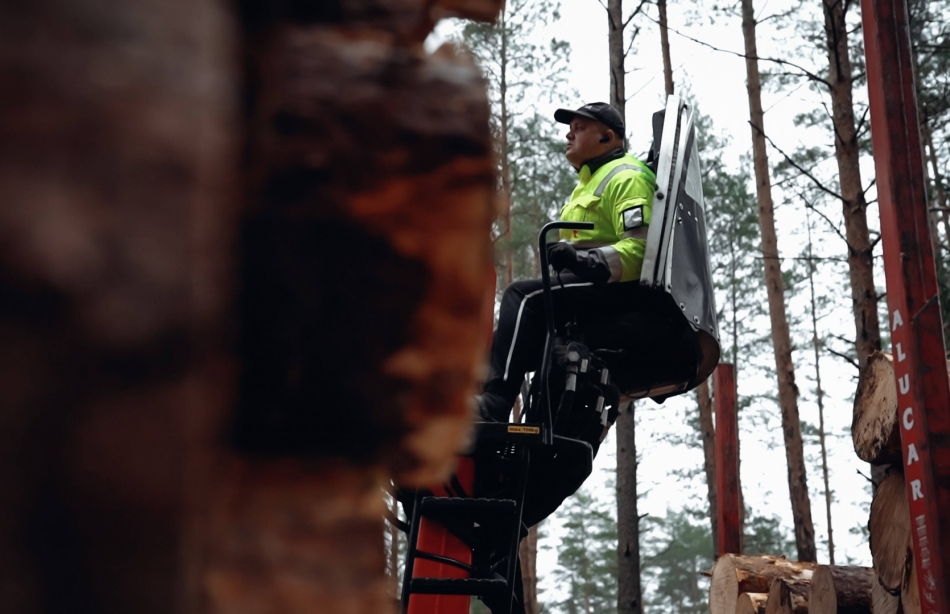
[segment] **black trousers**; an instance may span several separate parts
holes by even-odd
[[[540,278],[514,282],[505,289],[501,302],[498,323],[493,336],[489,377],[483,391],[503,397],[508,404],[509,411],[519,393],[526,373],[537,370],[541,364],[546,332],[542,284]],[[552,298],[556,324],[560,326],[575,319],[582,322],[630,311],[637,300],[639,282],[595,284],[583,280],[568,272],[552,277]]]

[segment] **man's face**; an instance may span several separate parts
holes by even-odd
[[[575,115],[570,124],[570,128],[566,136],[567,142],[565,155],[570,164],[578,169],[584,162],[604,154],[617,147],[612,138],[610,143],[600,143],[608,129],[607,126],[600,122]]]

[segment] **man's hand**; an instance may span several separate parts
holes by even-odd
[[[569,242],[562,241],[548,245],[548,263],[558,272],[567,269],[581,279],[595,283],[607,283],[611,275],[611,271],[602,251],[596,249],[579,251]]]
[[[559,272],[565,269],[573,271],[578,266],[578,254],[576,249],[568,242],[562,241],[548,245],[548,262],[555,270]]]

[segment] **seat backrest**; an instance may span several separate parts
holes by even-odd
[[[595,324],[589,333],[591,349],[624,349],[624,356],[615,355],[612,359],[617,369],[611,377],[626,396],[658,398],[689,391],[707,378],[718,363],[721,354],[708,252],[701,173],[692,106],[673,94],[668,99],[666,108],[653,115],[654,142],[646,164],[656,171],[657,185],[640,282],[642,300],[631,306],[631,312],[611,321]]]

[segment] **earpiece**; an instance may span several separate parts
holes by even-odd
[[[603,137],[598,141],[601,143],[607,143],[610,141],[610,137],[605,133]]]

